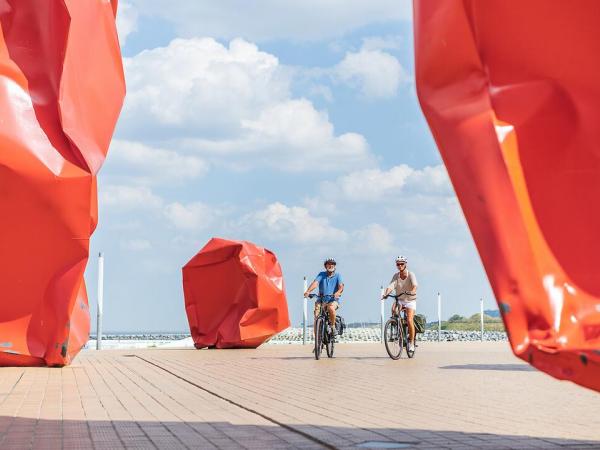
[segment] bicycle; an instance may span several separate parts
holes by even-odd
[[[333,358],[335,340],[333,334],[333,330],[330,324],[327,308],[323,306],[327,303],[322,303],[319,314],[315,320],[314,328],[315,338],[315,345],[314,349],[315,359],[319,361],[323,347],[325,346],[327,355],[329,358]],[[328,297],[335,300],[334,295],[325,295],[323,296],[315,294],[309,294],[309,298],[319,297],[321,300]]]
[[[406,348],[406,353],[409,358],[414,358],[415,349],[409,351],[408,342],[409,337],[408,328],[408,323],[406,311],[406,307],[400,304],[399,299],[403,294],[409,294],[407,293],[403,293],[399,295],[393,295],[389,294],[383,298],[391,297],[395,299],[397,314],[393,315],[386,323],[384,329],[384,342],[386,350],[391,359],[398,360],[401,356],[403,348]]]

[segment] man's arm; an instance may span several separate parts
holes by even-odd
[[[318,281],[316,280],[314,280],[307,289],[305,293],[304,292],[304,297],[308,297],[308,296],[312,290],[313,290],[317,287],[318,283]]]
[[[344,289],[344,284],[339,282],[338,289],[334,294],[334,298],[336,298],[336,299],[340,297]]]

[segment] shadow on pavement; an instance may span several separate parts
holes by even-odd
[[[311,449],[334,448],[348,450],[362,448],[461,449],[469,448],[508,449],[553,448],[600,448],[600,441],[588,441],[539,437],[415,429],[367,428],[338,427],[311,425],[245,425],[227,422],[141,421],[53,420],[0,416],[0,449],[54,449],[58,448],[97,449],[123,449],[127,448],[148,449],[258,449]]]

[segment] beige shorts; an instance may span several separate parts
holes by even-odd
[[[321,306],[322,302],[318,301],[320,302],[315,302],[314,312],[314,316],[315,318],[319,316],[321,310]],[[339,302],[337,301],[334,301],[326,303],[328,304],[332,304],[336,311],[339,307]]]

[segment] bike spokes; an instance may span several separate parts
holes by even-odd
[[[389,319],[384,328],[384,341],[387,353],[392,359],[396,360],[400,358],[402,352],[403,342],[402,329],[398,325],[398,321],[395,319]]]

